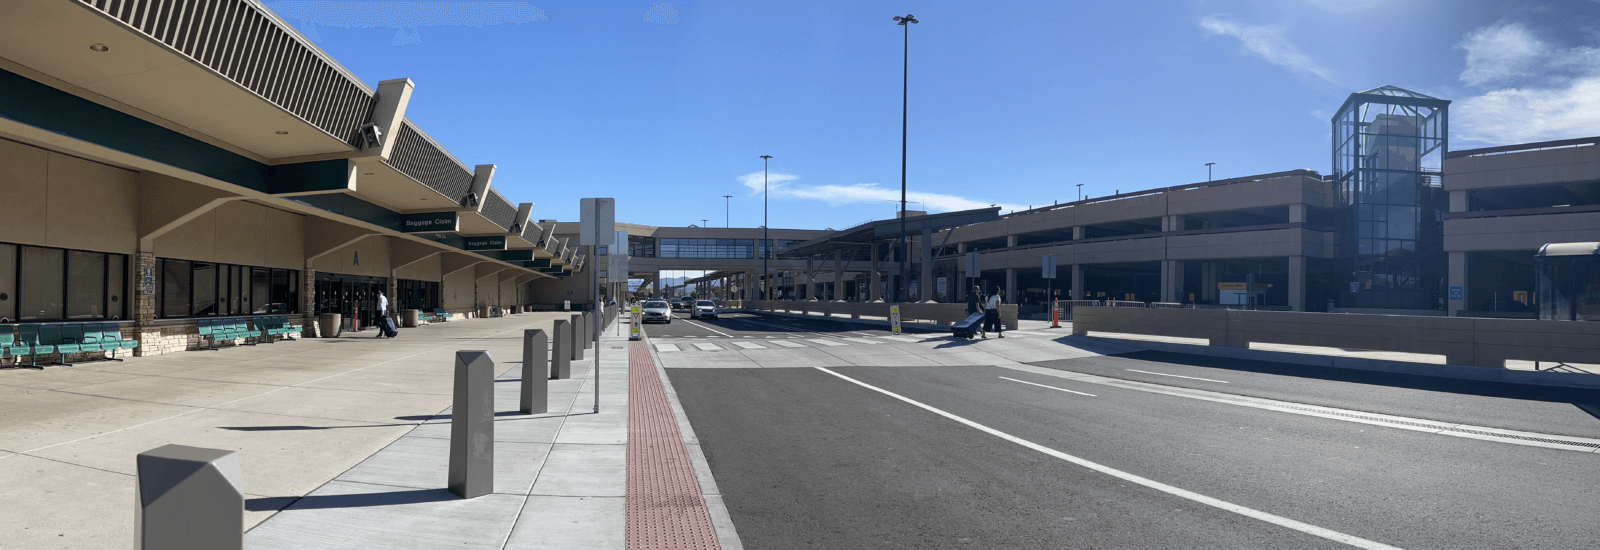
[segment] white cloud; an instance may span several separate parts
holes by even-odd
[[[1460,74],[1460,79],[1468,84],[1479,85],[1520,77],[1531,76],[1541,61],[1550,54],[1551,48],[1520,23],[1505,23],[1477,29],[1470,33],[1458,47],[1466,51],[1466,69]]]
[[[1558,86],[1497,89],[1479,96],[1456,102],[1453,106],[1455,135],[1461,139],[1498,145],[1545,141],[1592,136],[1600,132],[1600,76],[1590,76],[1567,81]]]
[[[1336,83],[1333,73],[1297,48],[1284,36],[1285,28],[1274,26],[1254,26],[1246,25],[1217,16],[1209,16],[1200,20],[1200,26],[1211,34],[1235,37],[1239,40],[1245,51],[1260,57],[1266,61],[1298,73],[1314,76],[1326,81]]]
[[[802,186],[793,184],[800,179],[796,174],[770,173],[767,177],[768,191],[772,197],[820,201],[832,206],[861,203],[881,205],[887,201],[900,201],[900,190],[873,183],[862,183],[846,185],[830,184],[811,186]],[[925,206],[928,211],[935,213],[1000,206],[1002,211],[1025,210],[1027,206],[1004,203],[994,203],[947,194],[907,191],[908,209]],[[741,183],[752,190],[752,195],[762,193],[763,172],[755,172],[739,177]]]
[[[1520,23],[1502,23],[1474,30],[1459,47],[1467,51],[1467,67],[1460,80],[1483,87],[1494,85],[1479,95],[1455,102],[1452,106],[1452,137],[1463,140],[1498,145],[1587,137],[1600,133],[1600,70],[1600,48],[1589,46],[1562,48],[1549,44]]]

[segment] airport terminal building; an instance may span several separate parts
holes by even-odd
[[[371,89],[257,3],[246,1],[23,0],[0,3],[0,190],[9,210],[0,220],[0,324],[6,337],[71,334],[115,330],[145,355],[206,346],[206,333],[262,326],[293,326],[316,334],[318,315],[336,312],[347,329],[373,323],[378,291],[388,295],[392,309],[475,316],[492,309],[528,305],[530,285],[570,277],[586,264],[575,244],[555,237],[553,225],[532,222],[532,196],[516,203],[496,188],[494,164],[461,162],[405,115],[414,84],[406,79],[388,80]]]

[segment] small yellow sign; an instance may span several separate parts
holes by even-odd
[[[899,306],[897,305],[890,305],[890,317],[892,332],[895,336],[901,334],[901,320]]]
[[[1218,282],[1218,290],[1247,290],[1247,283],[1241,282]]]

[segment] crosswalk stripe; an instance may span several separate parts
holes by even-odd
[[[854,338],[846,337],[841,339],[851,342],[869,344],[880,344],[881,342],[863,338]]]
[[[771,343],[779,346],[789,348],[802,348],[806,346],[793,342],[785,340],[778,340]]]
[[[913,338],[906,337],[892,336],[881,336],[878,338],[894,341],[906,343],[917,343],[921,341]]]
[[[846,344],[830,340],[822,339],[814,339],[806,341],[820,345],[834,347],[848,345]]]
[[[766,349],[765,347],[751,342],[740,341],[734,342],[734,344],[742,348],[747,349]]]
[[[693,345],[698,349],[704,351],[716,351],[723,349],[712,343],[697,343]]]
[[[678,347],[674,344],[662,343],[657,343],[656,346],[658,352],[673,352],[680,351]]]

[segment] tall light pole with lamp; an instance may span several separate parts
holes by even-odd
[[[725,201],[725,228],[731,227],[731,195],[724,195]]]
[[[768,184],[768,165],[771,155],[760,155],[763,160],[763,243],[768,249],[762,254],[763,265],[762,278],[763,299],[772,300],[770,278],[768,270],[768,258],[776,251],[769,237],[768,208],[767,200]],[[758,251],[762,248],[758,246]]]
[[[906,188],[908,97],[909,30],[910,24],[920,23],[912,14],[903,17],[896,16],[892,19],[900,26],[905,27],[904,37],[902,123],[902,187],[900,211],[901,231],[899,247],[901,253],[898,301],[903,303],[908,295],[907,275],[908,263],[910,259],[909,252],[906,248]]]
[[[1212,167],[1215,163],[1213,162],[1204,164],[1208,167],[1208,183],[1212,181]]]

